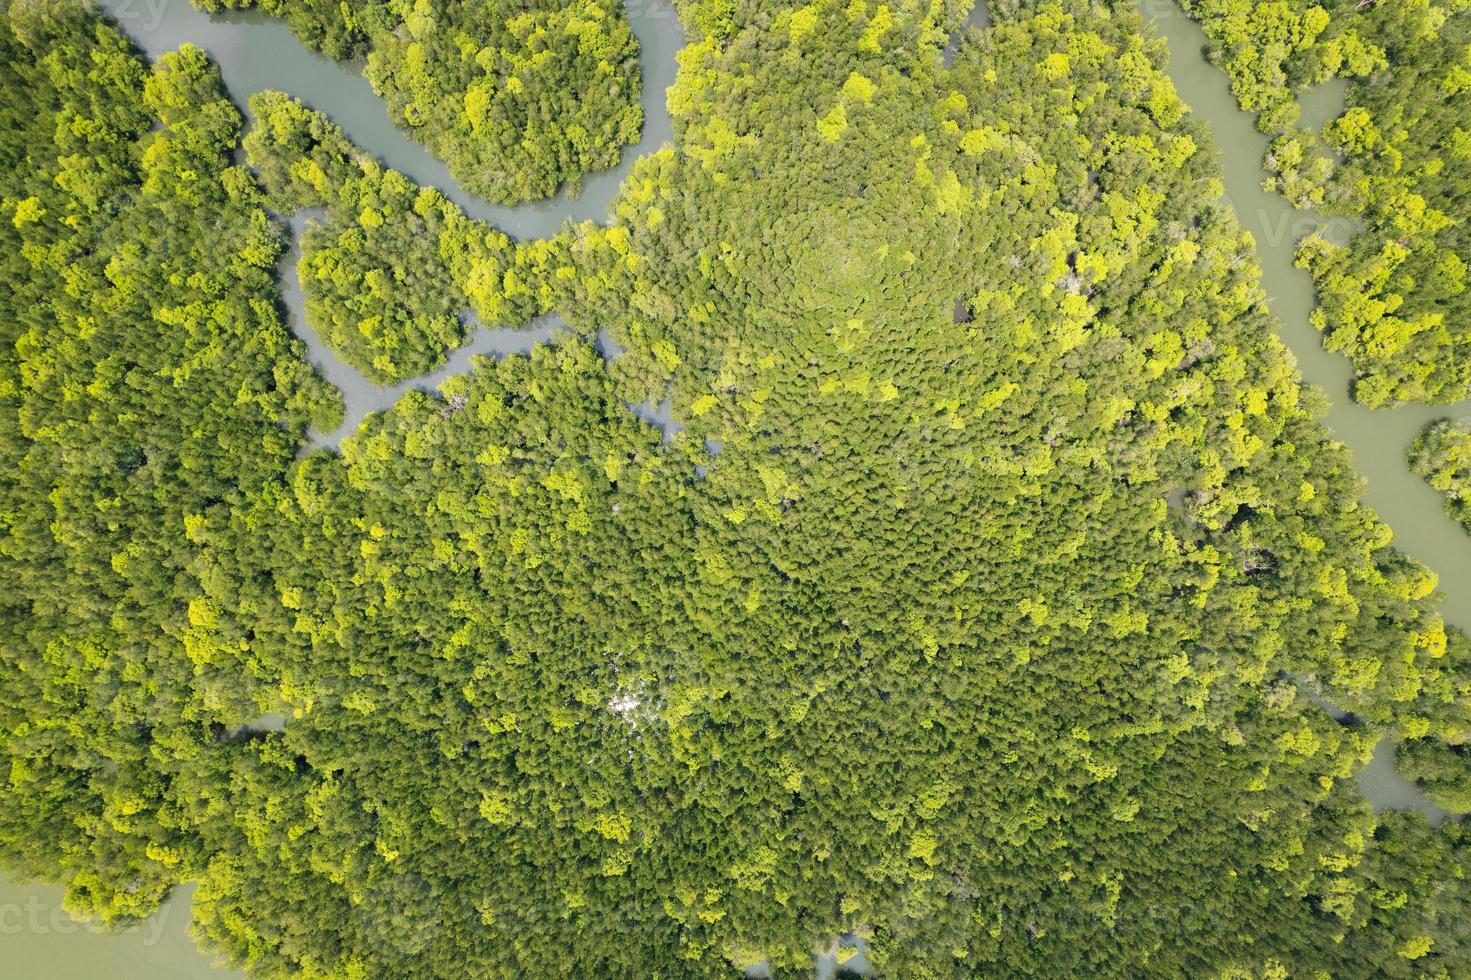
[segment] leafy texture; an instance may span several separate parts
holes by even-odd
[[[638,48],[620,3],[589,0],[479,0],[473,3],[430,0],[192,0],[203,10],[256,7],[281,17],[304,42],[339,60],[367,51],[367,76],[398,126],[441,158],[464,188],[489,199],[509,203],[548,197],[566,182],[576,186],[584,173],[615,166],[622,146],[636,141],[642,124]]]
[[[463,341],[469,309],[488,325],[521,326],[535,311],[535,296],[514,277],[515,253],[507,236],[466,216],[434,188],[420,188],[357,151],[332,122],[279,93],[266,92],[252,98],[252,112],[260,122],[245,141],[248,161],[258,170],[270,204],[282,211],[313,209],[325,217],[305,231],[298,272],[307,301],[307,319],[338,356],[373,381],[386,385],[427,373],[443,361],[445,352]]]
[[[1411,470],[1425,479],[1431,486],[1445,496],[1445,510],[1471,532],[1471,431],[1464,423],[1443,419],[1428,425],[1409,449],[1408,460]]]
[[[1399,401],[1454,402],[1471,396],[1471,297],[1466,274],[1471,258],[1471,199],[1465,174],[1471,169],[1471,0],[1410,0],[1372,3],[1355,0],[1182,0],[1184,7],[1202,23],[1242,105],[1259,113],[1262,131],[1277,133],[1267,165],[1278,175],[1268,183],[1299,206],[1359,218],[1362,228],[1346,246],[1332,245],[1316,234],[1302,241],[1298,260],[1314,277],[1322,304],[1313,317],[1329,348],[1350,356],[1357,372],[1355,398],[1373,407]],[[1302,88],[1336,77],[1351,79],[1347,110],[1318,133],[1294,128],[1298,115],[1296,96]]]
[[[243,506],[283,478],[309,421],[329,429],[341,418],[341,399],[312,374],[278,315],[273,277],[282,242],[248,173],[230,164],[240,120],[203,52],[187,47],[149,71],[115,32],[73,4],[13,5],[0,32],[4,98],[0,222],[6,289],[0,293],[0,440],[0,569],[4,641],[4,750],[10,765],[0,823],[5,860],[12,869],[69,881],[69,908],[108,920],[146,915],[179,876],[199,837],[169,800],[192,755],[211,742],[208,720],[238,701],[240,686],[204,632],[219,614],[203,595],[209,527],[228,527]]]
[[[113,921],[148,912],[169,882],[193,879],[200,938],[258,976],[730,976],[758,963],[796,977],[840,934],[868,940],[870,964],[885,977],[1463,976],[1467,962],[1467,843],[1461,823],[1370,810],[1353,781],[1382,733],[1403,739],[1412,768],[1447,806],[1464,807],[1468,644],[1433,612],[1434,576],[1396,553],[1278,341],[1247,236],[1222,204],[1210,134],[1187,116],[1136,17],[1081,3],[1012,4],[944,70],[940,46],[965,15],[957,4],[687,2],[680,9],[692,34],[671,99],[676,146],[638,162],[608,224],[510,248],[477,229],[507,300],[560,311],[574,335],[526,356],[489,363],[367,419],[338,453],[289,458],[304,421],[283,408],[249,415],[277,453],[208,453],[193,436],[239,402],[231,386],[200,403],[138,408],[187,431],[165,436],[239,474],[202,518],[126,508],[153,487],[116,476],[119,504],[87,500],[86,518],[188,556],[162,595],[61,628],[43,616],[52,568],[71,542],[51,508],[74,490],[72,470],[6,469],[10,633],[0,684],[12,774],[0,821],[8,863],[68,881],[76,904]],[[340,242],[364,206],[454,228],[453,213],[412,210],[435,197],[365,163],[322,118],[271,99],[246,143],[271,200],[326,208],[323,243]],[[56,36],[22,22],[5,69],[53,122],[77,103],[53,81],[99,70],[132,106],[145,71],[121,49],[103,73],[89,47],[117,37],[85,21]],[[20,345],[4,376],[15,410],[41,421],[5,430],[13,453],[40,452],[58,413],[100,411],[87,369],[58,408],[36,380],[46,352]],[[103,589],[166,576],[89,540],[77,546]],[[684,429],[666,440],[627,406],[666,398]],[[459,245],[437,274],[406,255],[405,271],[464,284]],[[6,235],[46,229],[8,195]],[[1339,725],[1303,695],[1304,687],[1353,712],[1360,724]],[[105,415],[88,447],[127,444]],[[124,116],[134,139],[149,140],[147,104]],[[52,318],[58,340],[78,344],[88,325]],[[287,715],[284,731],[245,724],[266,710]],[[77,128],[36,124],[32,148]],[[40,207],[65,215],[59,188]]]

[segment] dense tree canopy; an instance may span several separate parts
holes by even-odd
[[[1303,241],[1298,261],[1313,274],[1322,304],[1314,316],[1329,348],[1349,355],[1358,373],[1354,396],[1372,407],[1398,401],[1454,402],[1471,396],[1471,234],[1471,43],[1471,0],[1181,0],[1202,23],[1243,107],[1260,113],[1261,130],[1277,134],[1267,165],[1277,176],[1268,182],[1299,206],[1360,219],[1361,229],[1346,246],[1332,245],[1316,234]],[[1298,128],[1297,94],[1305,87],[1335,77],[1351,79],[1347,110],[1318,133]]]
[[[0,615],[4,622],[3,739],[10,770],[0,828],[11,869],[68,880],[73,908],[108,919],[147,915],[166,891],[198,838],[163,805],[190,752],[209,742],[209,718],[241,710],[240,680],[213,666],[199,627],[216,616],[202,595],[200,562],[211,527],[228,527],[239,508],[282,479],[309,422],[330,430],[341,416],[341,399],[304,364],[302,345],[283,328],[272,280],[282,237],[260,206],[254,179],[231,162],[240,120],[203,53],[188,47],[149,70],[119,35],[72,3],[12,4],[1,27],[0,258],[6,265],[1,293],[0,470]]]
[[[1428,426],[1409,448],[1408,460],[1411,470],[1424,478],[1432,487],[1444,495],[1446,512],[1471,532],[1471,429],[1464,423],[1442,418]]]
[[[397,125],[440,157],[464,188],[495,201],[511,203],[550,196],[565,182],[576,186],[584,173],[616,165],[621,147],[637,140],[642,122],[638,47],[620,2],[603,0],[191,0],[203,10],[256,7],[283,18],[303,41],[338,60],[367,51],[367,76]]]
[[[356,150],[331,121],[279,93],[267,92],[252,98],[252,112],[259,122],[244,143],[248,161],[258,172],[270,206],[284,213],[304,209],[320,211],[325,221],[311,224],[304,235],[298,272],[307,301],[307,319],[339,357],[377,383],[390,384],[430,372],[464,338],[467,309],[491,326],[519,326],[540,310],[529,286],[516,280],[516,251],[505,234],[468,218],[436,189],[419,187]]]
[[[329,121],[278,95],[262,95],[245,146],[254,174],[229,163],[239,124],[205,58],[189,48],[149,71],[109,27],[68,7],[12,4],[4,38],[4,254],[16,283],[3,347],[5,596],[0,856],[10,868],[66,881],[75,908],[118,923],[149,912],[172,883],[194,879],[202,942],[260,977],[728,977],[758,963],[795,977],[838,935],[862,936],[881,976],[1463,976],[1471,959],[1471,846],[1460,821],[1372,811],[1353,781],[1381,734],[1404,739],[1407,768],[1456,813],[1471,808],[1461,748],[1471,736],[1471,646],[1435,613],[1435,576],[1397,553],[1274,331],[1249,238],[1223,204],[1210,132],[1187,115],[1136,15],[1069,0],[997,4],[1000,23],[943,68],[940,47],[966,13],[956,2],[687,0],[672,146],[637,163],[608,223],[516,245],[359,153]],[[473,371],[370,417],[340,448],[294,458],[307,422],[332,406],[277,317],[269,275],[281,247],[265,209],[323,208],[302,260],[316,328],[364,372],[397,377],[454,342],[446,317],[465,304],[513,322],[555,308],[574,335]],[[685,428],[667,441],[627,406],[666,397]],[[246,724],[267,710],[288,715],[280,732]],[[1308,694],[1352,712],[1336,723]]]

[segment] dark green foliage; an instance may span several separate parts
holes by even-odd
[[[576,187],[584,173],[614,167],[622,147],[637,140],[642,121],[638,48],[620,2],[589,0],[309,0],[193,0],[203,10],[257,6],[269,13],[282,16],[304,42],[340,59],[367,49],[367,75],[397,125],[440,157],[463,187],[490,200],[512,203],[550,196],[566,183]]]
[[[1351,357],[1357,372],[1355,398],[1374,407],[1399,401],[1454,402],[1471,396],[1471,301],[1466,269],[1471,262],[1471,198],[1466,177],[1471,157],[1471,0],[1408,0],[1368,3],[1357,0],[1183,0],[1183,6],[1203,24],[1244,108],[1259,112],[1262,131],[1279,133],[1267,165],[1279,175],[1270,183],[1296,205],[1360,219],[1363,227],[1346,246],[1333,246],[1315,234],[1302,242],[1299,261],[1315,278],[1322,304],[1313,321],[1326,335],[1326,346]],[[1351,78],[1347,110],[1318,134],[1293,128],[1299,115],[1295,96],[1305,87],[1334,77]]]
[[[305,420],[292,414],[266,454],[204,447],[239,386],[215,386],[201,403],[139,406],[136,415],[234,479],[199,523],[172,509],[119,511],[118,526],[190,556],[162,596],[98,623],[132,640],[70,647],[37,609],[4,607],[17,645],[0,676],[12,777],[0,838],[10,865],[68,880],[79,905],[112,920],[146,912],[169,882],[194,878],[200,939],[260,977],[729,977],[758,962],[795,977],[842,933],[867,938],[870,963],[885,977],[1463,976],[1468,960],[1468,847],[1460,824],[1370,811],[1353,782],[1381,733],[1404,738],[1414,771],[1447,800],[1465,778],[1452,762],[1471,733],[1471,647],[1433,612],[1434,576],[1395,553],[1276,337],[1247,236],[1223,205],[1208,131],[1186,116],[1136,18],[1077,3],[1028,4],[940,68],[955,4],[686,2],[692,38],[672,99],[677,145],[638,163],[607,225],[513,247],[356,153],[326,119],[266,95],[246,147],[274,207],[327,209],[311,253],[345,271],[318,307],[355,316],[353,283],[381,274],[403,335],[439,296],[561,312],[576,336],[408,396],[329,452],[290,460]],[[70,529],[49,508],[78,491],[65,471],[43,487],[6,483],[5,513],[23,517],[6,557],[31,596]],[[666,397],[685,429],[667,442],[626,405]],[[103,418],[86,431],[93,446],[127,448],[132,419]],[[1302,682],[1363,723],[1338,725],[1298,692]],[[45,105],[55,84],[23,73],[5,82]],[[240,724],[269,709],[289,716],[284,731],[250,732]],[[16,398],[34,375],[34,357],[0,375]],[[172,350],[129,315],[108,329]],[[588,340],[603,329],[627,352],[606,364]],[[119,51],[124,106],[143,72]],[[79,541],[85,570],[118,552]],[[83,66],[77,38],[43,42]],[[148,106],[122,116],[145,140]],[[6,434],[24,452],[44,426]],[[408,236],[438,241],[435,266]],[[29,64],[14,41],[6,72]]]

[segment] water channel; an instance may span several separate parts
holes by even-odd
[[[219,66],[229,93],[247,114],[249,96],[267,89],[281,90],[331,117],[360,147],[419,184],[438,187],[465,212],[518,239],[550,237],[569,221],[606,220],[610,203],[634,162],[672,139],[672,124],[665,102],[666,89],[673,83],[684,35],[676,14],[668,0],[643,0],[626,5],[630,24],[639,43],[644,123],[639,144],[623,149],[617,168],[588,176],[576,196],[564,192],[548,200],[512,207],[493,205],[463,190],[442,163],[396,128],[362,72],[363,62],[334,62],[303,47],[280,20],[253,11],[208,16],[183,0],[100,0],[140,47],[153,59],[188,42],[204,49]],[[432,390],[449,377],[469,370],[472,357],[524,353],[552,336],[562,322],[555,316],[544,317],[526,329],[496,329],[494,325],[474,325],[466,341],[436,371],[395,386],[377,386],[335,356],[306,321],[297,266],[303,229],[316,215],[304,212],[290,218],[293,245],[280,262],[279,275],[289,326],[306,344],[310,362],[343,393],[346,410],[342,426],[330,433],[310,432],[304,451],[336,447],[370,413],[390,409],[407,389]],[[641,410],[641,417],[671,433],[673,421],[655,406]]]
[[[1320,223],[1260,187],[1267,140],[1233,101],[1224,75],[1203,57],[1204,33],[1170,2],[1146,0],[1146,18],[1167,41],[1172,55],[1169,73],[1185,102],[1209,123],[1221,153],[1227,197],[1256,241],[1273,312],[1282,320],[1282,339],[1295,355],[1305,380],[1326,390],[1332,405],[1326,423],[1350,450],[1367,483],[1365,499],[1394,530],[1396,545],[1439,573],[1446,621],[1471,628],[1471,549],[1460,526],[1444,515],[1440,497],[1405,467],[1404,450],[1424,425],[1435,417],[1471,417],[1471,405],[1367,410],[1349,398],[1350,368],[1346,358],[1327,352],[1307,319],[1315,301],[1310,278],[1292,265],[1295,241]],[[399,133],[361,73],[362,64],[332,62],[303,48],[281,22],[254,13],[205,16],[184,0],[100,0],[141,48],[154,57],[189,41],[205,49],[219,65],[231,95],[242,108],[251,93],[279,89],[332,116],[358,145],[420,184],[437,186],[464,211],[521,240],[554,234],[569,220],[602,219],[633,161],[673,138],[664,92],[674,79],[684,32],[666,0],[628,3],[630,20],[642,50],[644,129],[639,145],[625,149],[618,168],[586,179],[580,194],[512,208],[492,205],[465,192],[426,150]],[[103,936],[71,921],[60,908],[60,888],[0,881],[0,950],[16,975],[219,980],[240,974],[214,967],[186,936],[192,885],[179,888],[156,916],[122,936]],[[555,333],[560,321],[547,317],[525,330],[478,329],[438,372],[395,388],[376,387],[336,359],[304,322],[294,249],[282,260],[282,288],[293,330],[307,343],[312,360],[348,399],[348,419],[339,432],[312,435],[311,447],[332,446],[368,412],[387,408],[409,387],[428,388],[467,368],[471,355],[521,353]],[[1394,769],[1394,745],[1382,741],[1360,779],[1365,796],[1380,807],[1421,810],[1436,820],[1445,816]],[[1320,123],[1338,112],[1343,88],[1314,91],[1304,99],[1305,119]],[[968,26],[982,29],[990,24],[984,3],[975,4]],[[668,406],[650,406],[645,417],[664,424]],[[818,970],[830,977],[838,964],[829,952]],[[295,242],[310,215],[291,218]]]
[[[1171,54],[1169,74],[1184,101],[1209,124],[1220,152],[1227,197],[1242,223],[1255,238],[1271,309],[1282,322],[1281,338],[1295,356],[1305,381],[1326,391],[1331,406],[1326,421],[1334,436],[1351,450],[1357,471],[1368,481],[1364,499],[1393,530],[1395,546],[1438,573],[1446,621],[1471,631],[1471,544],[1461,526],[1445,514],[1441,497],[1407,468],[1405,450],[1426,424],[1441,417],[1471,418],[1471,403],[1437,407],[1414,405],[1370,410],[1350,398],[1351,366],[1346,357],[1323,349],[1322,338],[1308,318],[1317,301],[1310,275],[1294,266],[1295,242],[1324,223],[1314,215],[1296,211],[1280,197],[1262,189],[1262,162],[1270,139],[1257,131],[1250,116],[1238,109],[1225,75],[1204,58],[1205,33],[1172,3],[1151,2],[1145,5],[1157,32],[1167,40]],[[1346,88],[1335,84],[1309,93],[1304,100],[1304,122],[1319,123],[1338,115]],[[1347,226],[1342,218],[1327,221],[1327,237],[1341,241]]]
[[[256,12],[202,13],[187,0],[97,0],[148,55],[154,58],[189,42],[205,50],[219,67],[231,98],[245,111],[250,95],[267,90],[283,91],[331,117],[358,146],[420,185],[434,186],[470,215],[519,240],[554,236],[568,220],[606,220],[609,205],[634,162],[672,139],[672,124],[664,99],[677,71],[676,54],[684,44],[684,33],[670,0],[635,0],[626,4],[630,24],[639,43],[644,123],[639,144],[624,148],[617,168],[588,176],[576,197],[563,193],[544,201],[515,206],[493,205],[463,190],[440,161],[397,129],[363,74],[363,61],[335,62],[306,49],[280,20]]]
[[[1297,240],[1321,227],[1329,240],[1344,241],[1351,228],[1343,219],[1330,221],[1296,210],[1277,194],[1263,190],[1262,164],[1270,139],[1256,130],[1252,117],[1238,108],[1225,74],[1205,58],[1205,32],[1173,3],[1142,2],[1144,16],[1167,42],[1171,54],[1168,72],[1183,100],[1209,125],[1220,154],[1226,198],[1256,243],[1269,305],[1281,322],[1280,337],[1295,357],[1305,381],[1326,391],[1330,406],[1326,421],[1333,435],[1351,450],[1356,470],[1366,478],[1365,500],[1394,532],[1394,545],[1437,573],[1444,600],[1442,611],[1447,622],[1471,630],[1471,543],[1462,527],[1444,512],[1442,498],[1408,468],[1405,457],[1409,445],[1428,422],[1441,417],[1471,417],[1471,404],[1368,409],[1350,399],[1352,368],[1347,358],[1323,349],[1322,337],[1308,319],[1317,299],[1310,275],[1294,266]],[[1360,777],[1361,792],[1378,808],[1419,810],[1436,822],[1447,816],[1394,768],[1394,744],[1381,741]],[[1341,113],[1347,86],[1338,83],[1309,92],[1302,100],[1304,125],[1319,125]]]

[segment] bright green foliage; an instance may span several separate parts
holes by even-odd
[[[342,443],[254,481],[227,520],[183,527],[200,550],[181,589],[190,645],[151,656],[185,702],[115,701],[102,681],[63,716],[26,689],[50,664],[2,674],[9,750],[50,725],[55,756],[89,744],[73,718],[133,719],[127,744],[168,775],[139,783],[101,819],[61,796],[48,812],[79,818],[40,858],[18,817],[0,825],[6,848],[79,890],[143,846],[151,888],[113,916],[144,910],[168,880],[196,879],[200,938],[261,977],[729,977],[765,959],[779,976],[801,976],[839,933],[863,935],[879,974],[896,977],[1460,976],[1468,963],[1468,844],[1461,824],[1370,811],[1353,784],[1380,733],[1427,740],[1447,792],[1463,775],[1443,757],[1471,736],[1469,646],[1433,613],[1434,576],[1395,553],[1276,337],[1247,236],[1220,199],[1209,131],[1186,116],[1136,18],[1073,2],[1019,6],[943,71],[939,50],[956,5],[690,0],[681,9],[693,34],[672,99],[677,145],[636,165],[607,228],[589,224],[515,248],[499,284],[537,309],[556,308],[580,336],[407,396]],[[322,206],[340,229],[385,193],[320,118],[277,100],[249,142],[273,201]],[[686,429],[666,443],[625,404],[667,397]],[[234,734],[250,708],[288,713],[284,731]],[[1298,692],[1304,682],[1363,723],[1338,725]],[[78,784],[109,779],[105,759],[64,757]],[[587,339],[603,328],[628,352],[605,365]],[[40,495],[5,505],[31,515]]]
[[[200,631],[217,613],[203,595],[205,541],[231,525],[240,507],[280,480],[310,422],[329,429],[341,418],[341,400],[312,373],[278,315],[272,275],[282,245],[247,172],[231,164],[240,119],[203,52],[187,47],[149,71],[119,36],[75,3],[12,4],[0,29],[0,261],[5,264],[0,302],[0,623],[4,635],[0,689],[0,748],[8,775],[0,808],[0,852],[11,870],[66,880],[72,910],[114,921],[148,914],[171,885],[191,875],[198,836],[165,802],[177,777],[211,738],[205,719],[239,709],[241,679],[221,671],[217,646]]]
[[[1445,496],[1445,507],[1448,514],[1471,532],[1471,430],[1465,423],[1443,419],[1431,424],[1419,435],[1408,451],[1408,462],[1413,472],[1422,477],[1436,490]]]
[[[281,0],[193,0],[202,10],[256,6],[282,16],[302,40],[338,59],[367,49],[367,76],[401,129],[442,158],[463,187],[490,200],[509,203],[547,197],[567,182],[575,187],[584,173],[615,166],[622,146],[636,141],[642,124],[638,48],[620,2],[592,0],[316,0],[303,4]]]
[[[1373,407],[1400,401],[1451,402],[1471,397],[1471,298],[1466,269],[1471,260],[1471,192],[1465,175],[1471,171],[1471,0],[1404,0],[1370,3],[1353,0],[1183,0],[1183,5],[1204,27],[1244,109],[1259,112],[1262,131],[1278,133],[1267,166],[1278,175],[1267,183],[1296,205],[1361,219],[1362,228],[1345,247],[1332,245],[1315,235],[1303,241],[1298,261],[1313,274],[1321,298],[1314,324],[1326,333],[1326,346],[1352,358],[1357,374],[1355,398]],[[1308,130],[1291,130],[1298,117],[1296,97],[1301,88],[1336,76],[1352,79],[1346,112],[1326,126],[1321,139]]]
[[[1218,47],[1212,52],[1231,79],[1232,89],[1244,110],[1260,114],[1263,132],[1284,131],[1296,122],[1300,112],[1295,98],[1301,90],[1336,76],[1364,77],[1387,66],[1383,49],[1364,37],[1364,20],[1345,13],[1357,0],[1347,3],[1336,0],[1182,0],[1182,6],[1194,17],[1200,20]]]
[[[258,170],[271,203],[280,210],[322,209],[325,221],[307,227],[298,272],[307,301],[307,318],[327,345],[371,380],[388,385],[429,372],[465,337],[463,311],[472,307],[482,322],[494,326],[517,326],[536,313],[527,290],[516,294],[505,278],[514,264],[515,248],[506,236],[466,216],[435,189],[419,187],[356,150],[335,125],[280,93],[268,92],[252,97],[252,111],[259,121],[245,140],[248,162]]]
[[[1264,168],[1271,174],[1263,183],[1267,190],[1277,192],[1295,207],[1305,211],[1323,207],[1333,168],[1333,161],[1320,151],[1316,135],[1309,130],[1298,130],[1279,134],[1270,145]]]
[[[1439,660],[1438,676],[1428,681],[1423,692],[1428,709],[1409,731],[1414,737],[1398,746],[1397,759],[1400,770],[1418,783],[1432,802],[1455,814],[1471,814],[1471,759],[1465,754],[1471,739],[1463,706],[1471,700],[1471,644],[1463,633],[1453,632],[1448,635],[1447,649]]]

